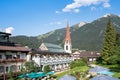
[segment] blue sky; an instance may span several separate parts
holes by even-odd
[[[68,20],[70,26],[77,23],[84,21],[85,22],[90,22],[94,20],[103,16],[104,15],[109,13],[112,14],[120,15],[120,0],[0,0],[0,31],[11,30],[13,35],[20,35],[35,36],[46,33],[53,30],[58,29],[65,27],[66,27],[66,20]]]

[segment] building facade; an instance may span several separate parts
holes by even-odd
[[[32,52],[31,50],[31,55],[32,55],[30,59],[34,60],[39,66],[43,71],[44,66],[49,65],[51,69],[57,72],[58,71],[60,71],[65,70],[69,68],[69,65],[73,59],[70,54],[71,53],[67,53],[62,49],[63,48],[58,45],[49,43],[42,43],[40,47],[38,47],[40,48]]]
[[[29,49],[20,45],[14,43],[9,40],[11,39],[9,39],[11,34],[3,32],[0,32],[0,75],[3,77],[0,77],[1,78],[4,80],[5,80],[6,73],[11,72],[9,71],[16,72],[17,72],[21,70],[22,64],[26,62],[26,57],[29,51]]]
[[[100,58],[100,53],[95,51],[87,51],[79,52],[81,51],[76,51],[70,56],[72,56],[74,60],[78,60],[84,58],[88,59],[86,60],[90,62],[92,61],[96,61],[99,56]]]

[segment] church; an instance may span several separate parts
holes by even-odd
[[[64,41],[64,49],[59,45],[54,44],[50,43],[42,43],[39,48],[33,51],[32,50],[28,56],[27,54],[27,58],[28,62],[30,60],[34,60],[39,66],[43,71],[44,66],[49,65],[51,69],[55,71],[55,72],[59,71],[63,71],[64,70],[69,69],[69,65],[73,60],[73,58],[71,56],[72,51],[72,47],[70,33],[68,22],[67,21],[66,34]]]

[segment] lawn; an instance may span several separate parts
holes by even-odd
[[[81,72],[84,73],[89,70],[89,67],[87,66],[78,66],[80,67],[76,67],[67,71],[65,71],[55,75],[56,77],[57,75],[57,79],[58,79],[66,74],[70,74],[75,75],[75,74],[76,72],[81,73]],[[116,74],[113,75],[113,77],[120,78],[120,67],[118,70],[118,65],[103,65],[99,64],[99,66],[101,66],[105,67],[109,69]],[[75,76],[75,77],[76,77],[77,76]]]
[[[83,72],[87,72],[85,71],[89,70],[89,67],[85,66],[81,66],[74,68],[67,71],[65,71],[59,74],[54,75],[57,76],[57,79],[65,75],[66,74],[74,74],[76,72],[80,72],[78,73]]]
[[[66,74],[69,74],[70,71],[65,71],[58,74],[55,74],[56,77],[57,75],[57,79],[58,79]]]
[[[120,72],[115,72],[115,75],[114,73],[113,77],[120,78]]]

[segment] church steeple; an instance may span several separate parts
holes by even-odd
[[[70,34],[70,30],[69,25],[67,20],[66,34],[64,44],[64,50],[68,53],[72,53],[71,48],[72,50],[71,39]]]

